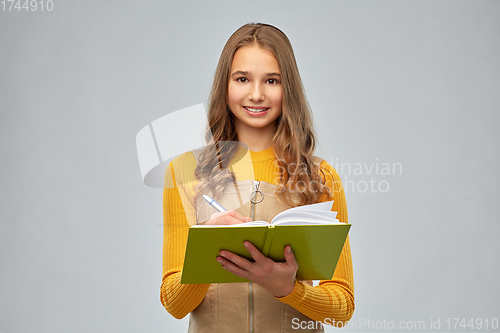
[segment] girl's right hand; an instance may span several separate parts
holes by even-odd
[[[238,224],[247,222],[251,222],[251,218],[249,217],[245,217],[239,213],[233,210],[233,211],[218,212],[213,214],[212,213],[211,219],[204,224],[208,225],[225,225]]]

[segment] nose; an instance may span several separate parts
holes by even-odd
[[[265,96],[263,89],[264,89],[263,85],[257,82],[256,82],[251,85],[251,86],[249,94],[249,98],[250,100],[255,102],[264,100],[264,94]]]

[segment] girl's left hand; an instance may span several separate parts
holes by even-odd
[[[292,292],[295,286],[295,281],[298,265],[289,245],[284,248],[284,255],[286,262],[276,262],[264,256],[251,242],[245,241],[244,245],[256,262],[252,262],[233,253],[228,251],[220,251],[217,261],[222,264],[222,267],[234,274],[252,281],[258,284],[275,296],[280,297],[286,296]]]

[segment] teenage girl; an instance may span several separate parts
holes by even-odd
[[[338,221],[347,223],[347,211],[344,193],[338,174],[327,162],[313,155],[316,143],[311,113],[303,88],[291,44],[285,34],[277,28],[266,24],[247,24],[236,31],[228,40],[223,50],[217,67],[209,100],[208,125],[213,140],[203,152],[183,154],[172,162],[166,176],[168,185],[164,191],[164,226],[163,275],[161,287],[161,302],[170,314],[179,319],[190,313],[189,332],[324,332],[318,321],[341,328],[352,316],[354,309],[353,275],[349,239],[345,243],[333,277],[313,287],[311,281],[296,281],[297,264],[292,249],[288,245],[284,250],[286,262],[276,262],[263,256],[251,242],[243,243],[254,260],[250,261],[231,252],[221,251],[216,260],[229,272],[252,281],[248,283],[202,284],[180,284],[188,230],[191,224],[234,224],[257,220],[270,221],[274,215],[287,208],[334,199],[332,210],[337,212]],[[240,143],[248,147],[254,180],[239,180],[229,167],[242,146],[224,144],[231,141]],[[209,194],[221,203],[234,198],[249,197],[240,208],[213,214],[214,210],[200,199],[202,193]]]

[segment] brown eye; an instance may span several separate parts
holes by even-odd
[[[275,79],[268,79],[267,83],[268,82],[270,84],[276,84],[279,82]]]
[[[248,81],[247,78],[243,77],[239,78],[236,80],[241,83],[246,83]]]

